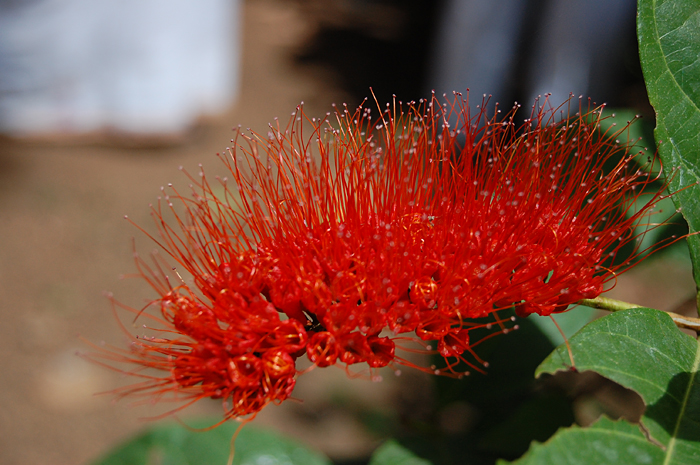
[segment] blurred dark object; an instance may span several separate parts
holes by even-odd
[[[404,101],[426,97],[432,89],[438,94],[469,91],[481,101],[482,94],[493,95],[491,103],[500,102],[509,107],[514,100],[529,104],[538,94],[551,93],[554,105],[563,102],[570,94],[589,96],[598,103],[635,108],[642,113],[650,113],[638,58],[635,30],[635,0],[596,0],[584,2],[562,2],[554,0],[504,0],[496,2],[485,0],[296,0],[307,18],[317,30],[295,56],[300,64],[328,67],[340,86],[354,98],[353,106],[369,95],[371,86],[380,103],[391,101],[393,94]]]
[[[315,25],[316,30],[309,41],[297,52],[296,59],[300,64],[321,66],[331,69],[336,83],[353,97],[352,107],[370,95],[370,87],[380,103],[391,101],[393,95],[405,100],[417,99],[422,96],[428,73],[427,66],[438,13],[444,1],[412,0],[297,0],[306,17]]]

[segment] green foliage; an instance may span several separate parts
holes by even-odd
[[[229,456],[231,440],[239,424],[235,423],[227,423],[215,429],[205,432],[191,431],[178,424],[160,424],[153,427],[111,451],[108,455],[97,461],[96,465],[226,465]],[[320,453],[280,435],[246,426],[242,429],[235,442],[234,465],[261,464],[312,465],[329,465],[330,461]],[[202,423],[195,426],[204,427],[208,423]]]
[[[422,459],[418,457],[410,451],[394,441],[388,441],[377,449],[372,456],[369,465],[432,465],[429,461]]]
[[[678,168],[671,178],[670,188],[672,192],[683,189],[674,196],[674,201],[686,219],[692,231],[700,231],[700,168],[700,59],[700,42],[698,38],[700,31],[700,3],[693,0],[639,0],[638,11],[638,36],[641,62],[650,101],[656,112],[655,138],[660,142],[659,153],[669,174],[672,168]],[[694,265],[695,282],[700,286],[700,236],[696,235],[687,238]]]
[[[589,427],[583,428],[576,426],[562,430],[555,435],[551,440],[544,444],[534,444],[525,456],[513,463],[520,465],[556,465],[565,464],[569,465],[646,464],[662,464],[664,456],[662,449],[651,444],[642,433],[638,426],[622,421],[613,421],[604,417]],[[496,465],[506,465],[507,461],[499,461]]]
[[[649,440],[645,440],[643,449],[636,448],[656,457],[661,450],[665,464],[700,464],[700,377],[698,371],[700,364],[700,346],[698,341],[679,331],[666,313],[650,309],[638,308],[612,314],[589,324],[569,341],[577,371],[592,370],[638,393],[647,407],[641,421],[642,429],[650,435]],[[594,436],[585,430],[559,432],[550,442],[559,445],[559,436],[567,437],[566,441],[577,441],[571,446],[581,451],[607,452],[612,458],[630,451],[628,441],[646,439],[637,425],[630,428],[608,421],[601,421]],[[560,346],[536,370],[537,375],[570,369],[570,358],[566,346]],[[625,440],[608,441],[604,447],[596,437],[608,430],[612,436],[625,435]],[[599,462],[592,459],[585,463],[621,463],[616,462]],[[547,449],[549,442],[546,447],[540,446],[535,450]]]

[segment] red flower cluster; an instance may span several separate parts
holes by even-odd
[[[559,313],[581,299],[597,297],[622,268],[614,260],[621,247],[635,240],[634,229],[650,212],[661,193],[633,213],[629,207],[656,177],[638,169],[627,145],[621,145],[600,131],[601,107],[570,115],[568,107],[550,108],[535,106],[522,126],[515,123],[516,108],[503,117],[488,117],[484,108],[472,116],[467,102],[460,96],[442,104],[436,99],[389,107],[374,119],[369,108],[337,111],[321,119],[308,118],[299,106],[286,127],[270,126],[267,136],[237,132],[229,153],[222,158],[232,175],[213,184],[200,172],[189,197],[172,190],[153,211],[160,237],[154,238],[190,278],[173,287],[157,261],[154,269],[137,259],[141,274],[160,296],[152,303],[160,309],[161,337],[134,339],[132,351],[114,358],[163,371],[163,376],[146,375],[143,383],[125,388],[121,394],[178,393],[195,400],[210,397],[225,399],[226,418],[254,414],[267,404],[289,398],[297,375],[296,359],[305,354],[315,366],[365,363],[372,368],[411,363],[396,355],[396,344],[434,340],[448,367],[433,372],[459,374],[454,367],[462,360],[478,371],[485,364],[474,353],[473,329],[493,326],[497,334],[509,330],[497,311],[514,307],[518,315]],[[492,315],[491,323],[475,320]]]

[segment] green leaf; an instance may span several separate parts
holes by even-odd
[[[371,458],[369,465],[432,465],[429,461],[422,459],[418,457],[410,451],[394,441],[387,441],[374,452]]]
[[[638,426],[622,421],[613,421],[604,417],[586,429],[576,426],[570,428],[562,429],[544,444],[533,443],[528,453],[518,460],[511,463],[519,465],[587,465],[594,464],[598,465],[639,464],[651,465],[664,463],[664,453],[662,449],[649,442],[643,434]],[[496,465],[503,465],[509,462],[500,460]]]
[[[207,432],[191,431],[180,425],[168,424],[154,426],[134,438],[119,446],[95,463],[95,465],[226,465],[229,456],[231,439],[240,424],[234,423],[227,423]],[[253,464],[330,465],[330,460],[319,453],[290,439],[268,431],[264,431],[246,426],[242,429],[235,442],[234,465]],[[200,423],[196,427],[206,427],[207,423]]]
[[[595,310],[591,308],[583,306],[579,306],[573,311],[569,311],[554,315],[550,318],[549,316],[541,316],[535,314],[528,316],[528,320],[532,321],[555,346],[562,344],[565,340],[559,330],[552,320],[555,319],[557,323],[567,338],[569,338],[584,326],[592,320]]]
[[[687,187],[673,197],[676,204],[680,208],[692,231],[700,231],[700,176],[700,2],[693,0],[638,0],[638,34],[641,62],[650,101],[656,112],[656,124],[655,136],[659,143],[659,153],[669,174],[674,167],[678,168],[670,183],[671,193]],[[700,289],[700,235],[687,237],[693,263],[696,283]]]
[[[652,441],[663,448],[665,464],[700,464],[700,377],[698,373],[700,365],[700,342],[679,331],[666,313],[650,309],[638,308],[611,314],[591,323],[569,340],[577,371],[592,370],[638,393],[647,407],[641,421],[644,428],[650,434]],[[560,346],[537,368],[536,375],[570,369],[570,359],[566,346]],[[593,447],[591,442],[582,442],[578,445],[581,450]],[[624,443],[609,443],[620,454]]]

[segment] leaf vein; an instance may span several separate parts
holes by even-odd
[[[674,451],[681,424],[695,380],[700,364],[700,339],[697,339],[698,345],[696,349],[696,354],[691,373],[678,416],[673,433],[670,438],[667,450],[666,458],[663,465],[669,464]]]

